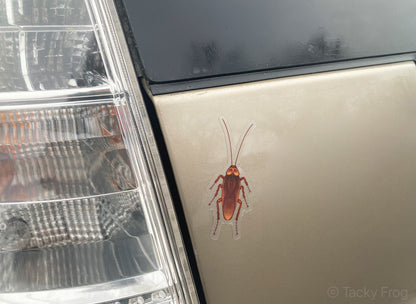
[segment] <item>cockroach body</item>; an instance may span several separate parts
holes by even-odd
[[[238,222],[242,205],[242,201],[240,199],[240,189],[247,208],[249,207],[245,195],[245,188],[241,183],[243,180],[250,193],[251,190],[245,177],[240,177],[240,172],[236,165],[241,148],[248,133],[255,123],[251,123],[247,129],[242,139],[235,162],[233,163],[231,140],[227,125],[224,118],[220,118],[225,128],[227,134],[231,157],[231,164],[224,175],[219,175],[210,188],[210,191],[221,178],[223,182],[219,184],[213,197],[209,204],[210,206],[217,196],[220,189],[221,189],[221,197],[216,202],[216,216],[215,225],[212,234],[212,238],[216,239],[218,238],[217,231],[219,223],[221,218],[220,213],[220,202],[222,205],[222,217],[226,222],[230,222],[234,217],[235,211],[237,210],[235,217],[235,231],[233,231],[234,238],[237,239],[240,237],[238,227]]]

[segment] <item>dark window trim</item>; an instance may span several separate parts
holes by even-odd
[[[237,84],[294,76],[318,73],[364,67],[408,61],[416,61],[416,52],[407,53],[381,56],[326,63],[303,66],[299,66],[270,70],[257,71],[248,73],[221,76],[166,83],[149,83],[150,90],[153,95],[157,95],[202,89]]]

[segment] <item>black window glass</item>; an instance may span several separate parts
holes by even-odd
[[[303,65],[393,54],[416,52],[416,0],[243,0],[123,0],[125,5],[145,71],[146,76],[153,82],[165,82],[244,72],[274,69]]]

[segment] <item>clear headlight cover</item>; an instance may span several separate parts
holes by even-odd
[[[163,172],[135,75],[114,6],[113,1],[55,0],[0,0],[0,303],[197,303],[196,294]]]

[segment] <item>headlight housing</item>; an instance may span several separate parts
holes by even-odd
[[[114,6],[113,1],[53,0],[0,0],[0,263],[0,301],[7,303],[97,303],[117,301],[121,303],[193,303],[197,301],[192,278],[159,157],[138,85]]]

